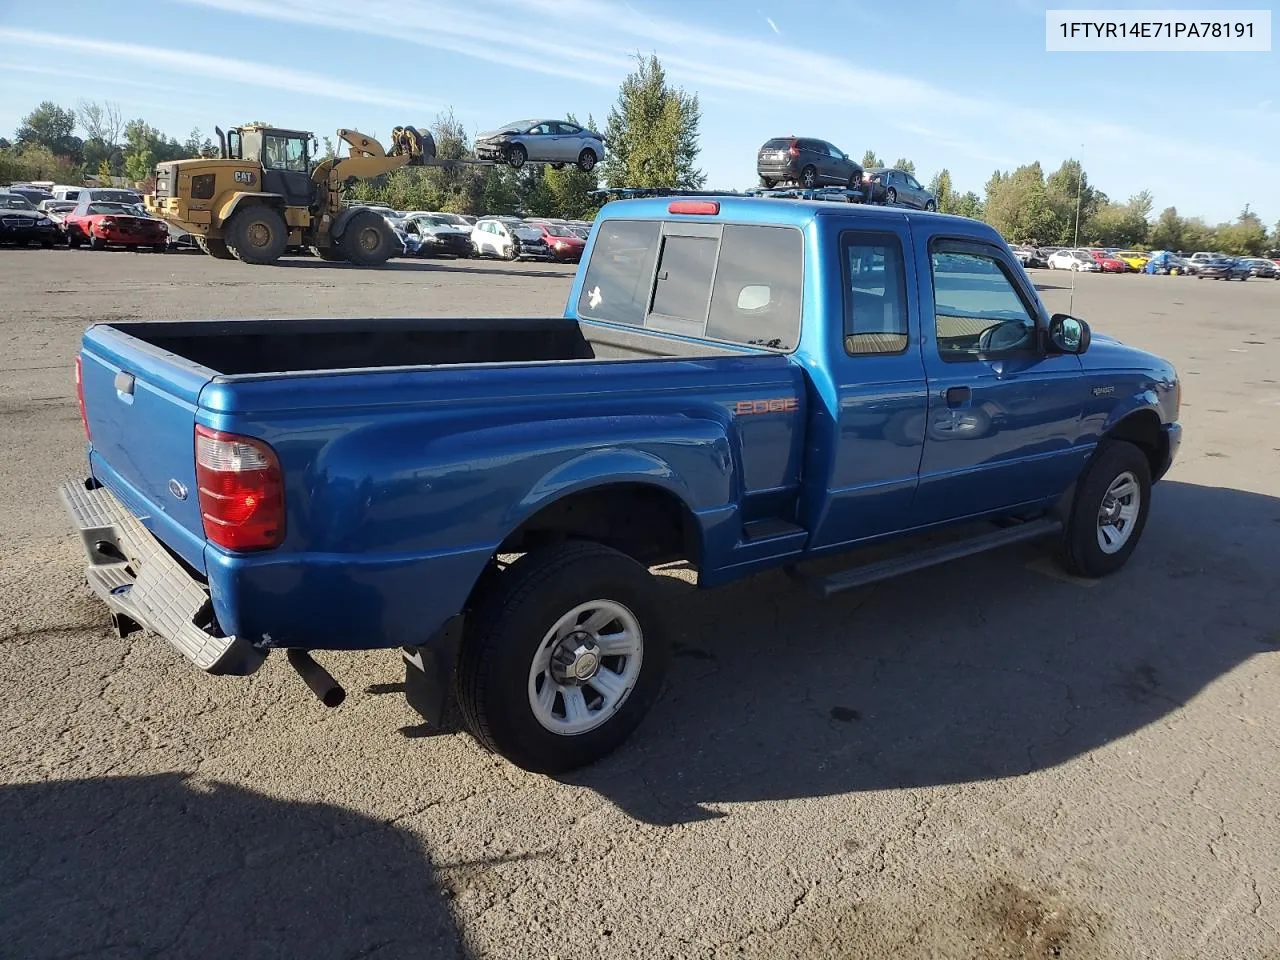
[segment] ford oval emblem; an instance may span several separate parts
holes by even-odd
[[[188,495],[188,490],[186,486],[177,479],[170,479],[168,482],[168,490],[177,500],[184,501]]]

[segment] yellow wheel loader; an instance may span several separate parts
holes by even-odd
[[[291,247],[309,246],[321,259],[346,261],[363,266],[377,266],[400,252],[400,242],[381,214],[366,207],[343,205],[342,189],[357,181],[373,178],[407,165],[447,165],[458,161],[436,161],[434,139],[410,126],[394,128],[389,152],[375,139],[353,130],[337,130],[337,136],[349,146],[349,156],[315,162],[316,140],[312,133],[251,124],[223,131],[217,127],[221,157],[214,159],[192,159],[161,163],[155,168],[155,192],[144,197],[147,210],[191,234],[202,250],[214,257],[261,265],[278,260]]]

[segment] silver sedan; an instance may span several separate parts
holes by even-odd
[[[585,172],[591,171],[604,156],[605,141],[601,134],[569,121],[533,119],[517,121],[478,135],[476,139],[476,154],[479,159],[504,162],[516,169],[528,162],[550,163],[557,168],[572,163]]]

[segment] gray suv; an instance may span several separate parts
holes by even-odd
[[[768,140],[759,150],[757,157],[757,171],[763,186],[768,190],[780,183],[794,183],[806,188],[828,185],[856,188],[860,185],[863,173],[861,165],[830,143],[819,139],[790,136]]]
[[[870,193],[868,199],[875,203],[897,204],[927,211],[936,210],[936,201],[933,195],[918,182],[911,174],[901,170],[890,168],[872,168],[865,173]]]

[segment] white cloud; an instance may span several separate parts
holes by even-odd
[[[772,18],[766,16],[765,20],[768,25],[775,34],[780,35],[781,32]]]
[[[309,72],[187,51],[97,40],[58,34],[0,27],[0,42],[124,60],[141,67],[157,68],[174,74],[204,76],[222,81],[296,92],[318,97],[410,109],[439,109],[434,105],[376,88],[353,84]]]

